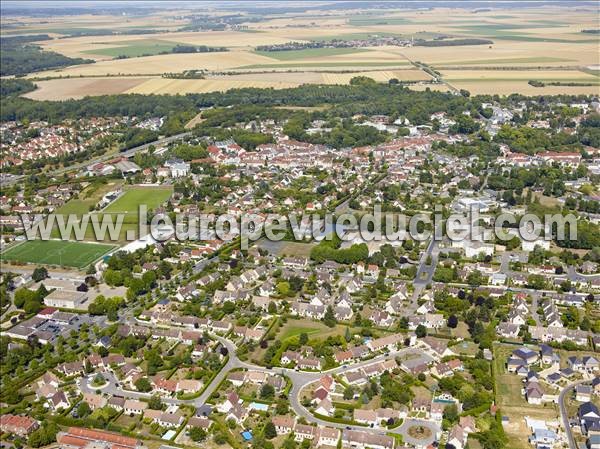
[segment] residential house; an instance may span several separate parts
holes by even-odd
[[[143,414],[148,407],[148,403],[132,399],[126,399],[123,405],[124,413],[130,415],[139,415]]]
[[[39,428],[39,423],[35,420],[29,417],[9,414],[0,415],[0,429],[2,433],[8,433],[17,435],[21,437],[25,438],[34,431]]]

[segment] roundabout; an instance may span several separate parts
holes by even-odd
[[[402,434],[405,443],[408,443],[418,447],[425,447],[437,440],[437,437],[441,430],[437,424],[431,421],[407,418],[398,429],[398,433]]]
[[[412,438],[420,440],[425,440],[431,437],[432,433],[431,429],[425,426],[421,425],[417,425],[415,426],[409,427],[407,431],[409,436]]]

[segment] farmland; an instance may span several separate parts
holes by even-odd
[[[476,11],[436,8],[427,11],[391,9],[375,14],[371,11],[334,11],[322,17],[308,12],[291,16],[263,17],[258,21],[249,22],[244,30],[200,31],[177,30],[186,20],[168,18],[161,14],[132,19],[131,23],[117,27],[105,16],[53,20],[43,25],[17,22],[9,24],[10,33],[44,31],[62,38],[38,42],[42,47],[71,57],[93,58],[96,63],[62,68],[28,75],[38,80],[39,90],[26,95],[34,100],[51,100],[117,93],[168,94],[200,93],[248,87],[267,88],[286,88],[305,83],[346,84],[354,73],[367,72],[378,82],[386,82],[391,78],[409,82],[421,81],[427,83],[431,77],[411,65],[418,60],[443,73],[443,79],[456,89],[466,89],[475,94],[516,92],[531,95],[560,93],[581,94],[598,93],[598,87],[586,67],[599,65],[598,36],[580,33],[581,29],[596,27],[593,14],[583,8],[566,14],[563,7],[548,8],[549,16],[534,9]],[[255,51],[258,46],[283,44],[292,41],[302,43],[338,40],[365,40],[392,36],[406,40],[465,39],[491,39],[491,45],[431,46],[362,46],[358,48],[311,48],[283,51]],[[226,47],[229,51],[220,53],[164,54],[178,44]],[[181,72],[193,69],[205,70],[206,79],[190,80],[159,79],[166,73]],[[527,84],[529,80],[578,82],[583,79],[589,86],[547,86],[535,88]],[[95,36],[86,33],[111,31],[128,33]],[[152,29],[152,34],[135,34],[135,29]],[[429,84],[432,89],[443,90],[445,85]],[[45,80],[58,77],[78,78],[71,80]],[[424,89],[428,85],[410,85],[416,89]],[[254,76],[251,72],[268,72]]]
[[[41,81],[37,81],[38,89],[25,95],[29,98],[37,100],[63,100],[69,98],[82,98],[86,95],[94,95],[121,93],[142,94],[176,94],[199,93],[219,91],[226,91],[230,89],[251,87],[260,88],[284,88],[295,87],[305,83],[324,84],[348,84],[351,78],[358,76],[368,76],[379,82],[386,82],[393,77],[402,81],[425,81],[432,78],[425,72],[408,68],[400,69],[357,71],[343,73],[333,71],[313,72],[300,69],[288,72],[272,71],[265,73],[260,72],[217,76],[211,76],[207,79],[171,79],[159,77],[125,77],[58,79]]]
[[[597,93],[600,87],[600,77],[582,71],[568,70],[509,70],[505,71],[483,70],[446,70],[442,72],[444,79],[456,88],[468,90],[475,94],[488,92],[493,85],[497,93],[503,94],[518,93],[533,95],[539,92],[552,93],[592,94]],[[563,85],[557,86],[548,85],[542,88],[534,87],[528,84],[529,80],[535,80],[545,82],[576,83],[582,85],[568,86]]]
[[[308,59],[333,56],[353,54],[368,51],[363,49],[343,48],[317,48],[315,49],[309,49],[285,51],[257,51],[254,53],[264,56],[283,61]]]
[[[78,268],[83,268],[114,249],[114,245],[90,243],[58,240],[32,240],[24,242],[5,251],[3,251],[2,260],[22,263],[26,263],[73,267]]]
[[[178,43],[154,39],[142,39],[144,40],[128,41],[120,41],[109,43],[107,47],[84,51],[85,54],[107,56],[114,58],[123,56],[124,57],[137,57],[155,55],[165,52],[170,52]]]
[[[119,94],[123,93],[148,80],[149,78],[132,77],[110,78],[100,77],[96,78],[54,79],[36,82],[39,88],[37,90],[27,93],[25,97],[35,100],[45,100],[58,101],[68,99],[80,99],[86,96]]]

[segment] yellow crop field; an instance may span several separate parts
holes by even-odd
[[[579,82],[593,82],[597,83],[600,79],[596,76],[589,73],[576,70],[443,70],[442,73],[444,79],[451,82],[460,80],[493,81],[516,80],[537,80],[562,81],[560,80]]]
[[[176,94],[199,93],[221,91],[226,91],[230,89],[251,87],[264,88],[282,88],[295,87],[299,84],[294,83],[271,81],[250,81],[226,79],[214,80],[216,79],[195,80],[171,79],[158,78],[149,80],[130,89],[124,93],[151,94]]]
[[[465,89],[475,95],[480,94],[488,94],[492,93],[502,95],[509,95],[513,93],[517,93],[525,95],[558,95],[562,94],[577,95],[583,94],[586,95],[597,95],[600,91],[600,85],[588,86],[554,86],[534,87],[528,84],[527,81],[504,80],[488,81],[450,81],[451,85],[458,89]]]
[[[448,92],[450,90],[446,84],[437,84],[421,83],[418,83],[414,84],[410,84],[406,86],[411,90],[420,91],[426,91],[424,90],[429,89],[432,91],[444,92]]]
[[[246,51],[232,51],[216,53],[172,54],[124,59],[120,59],[99,61],[93,64],[86,64],[37,73],[29,77],[62,76],[86,76],[119,75],[158,75],[171,72],[180,72],[195,69],[218,70],[225,70],[244,65],[271,63],[274,60]]]
[[[386,82],[393,78],[403,81],[418,81],[431,79],[431,77],[424,72],[416,69],[414,70],[402,70],[388,71],[384,70],[378,71],[369,71],[353,73],[322,73],[324,84],[348,84],[353,77],[360,76],[365,76],[373,79],[378,82]]]
[[[416,69],[384,70],[360,71],[347,73],[335,72],[316,72],[310,71],[250,73],[215,76],[210,76],[206,79],[172,79],[155,76],[139,77],[100,77],[64,78],[36,81],[37,89],[24,96],[37,100],[61,100],[82,98],[87,95],[100,95],[125,93],[138,94],[180,94],[225,91],[230,89],[251,87],[260,88],[288,88],[306,84],[348,84],[351,78],[358,76],[367,76],[379,82],[386,82],[393,77],[403,81],[426,81],[431,79],[428,74]],[[439,89],[438,85],[431,88]]]
[[[593,43],[579,43],[575,52],[572,44],[556,43],[551,44],[536,42],[529,42],[499,41],[490,46],[461,46],[449,48],[445,47],[412,47],[398,50],[411,59],[426,62],[431,65],[438,66],[448,66],[452,65],[463,66],[467,65],[502,66],[544,67],[555,66],[571,67],[581,65],[589,65],[599,61],[598,45]]]
[[[492,92],[500,94],[520,93],[528,95],[542,95],[567,93],[572,94],[598,94],[600,90],[600,78],[592,74],[576,70],[443,70],[442,74],[444,79],[456,88],[469,90],[472,94],[479,94]],[[573,86],[561,85],[557,86],[547,85],[543,87],[535,87],[528,84],[529,80],[534,80],[549,83],[553,82],[568,83],[591,84]]]
[[[46,100],[57,101],[69,99],[79,99],[88,96],[114,94],[120,94],[148,80],[148,78],[140,77],[129,77],[125,78],[85,78],[63,79],[55,79],[35,82],[39,88],[24,95],[25,97],[36,100]]]
[[[345,84],[355,75],[365,75],[383,83],[392,78],[408,81],[430,80],[430,76],[418,67],[419,61],[442,73],[443,79],[455,87],[468,89],[473,93],[511,93],[509,89],[528,94],[573,93],[598,93],[597,77],[579,70],[585,67],[600,66],[600,36],[581,31],[597,28],[597,18],[589,7],[568,8],[549,5],[541,12],[539,8],[484,9],[480,10],[451,8],[377,10],[361,8],[329,11],[325,14],[317,9],[274,15],[240,24],[241,30],[230,26],[224,31],[194,30],[191,10],[183,8],[176,11],[150,11],[145,15],[115,18],[107,13],[49,17],[41,21],[27,17],[9,16],[3,23],[2,35],[22,32],[45,33],[58,38],[37,42],[42,48],[73,57],[93,59],[93,63],[40,72],[27,76],[39,79],[65,77],[84,78],[70,84],[58,81],[54,84],[39,81],[40,90],[27,95],[32,98],[79,98],[86,94],[130,92],[155,93],[177,93],[219,91],[237,87],[289,87],[306,83]],[[367,48],[362,41],[350,46],[357,48],[300,48],[294,51],[269,52],[256,47],[296,42],[361,41],[373,39]],[[156,54],[171,51],[175,44],[226,47],[228,52],[200,53]],[[161,78],[164,73],[179,73],[188,70],[205,70],[205,80],[176,80]],[[592,86],[549,86],[534,88],[526,83],[530,80],[594,83]],[[490,44],[445,46],[433,41],[440,39],[486,39]],[[393,37],[416,45],[377,45],[377,38]],[[205,11],[206,16],[216,17],[228,14],[215,8]],[[111,80],[85,81],[86,77],[107,77]],[[428,46],[419,45],[419,39],[429,40]],[[431,87],[443,91],[443,83]],[[93,30],[109,33],[95,36]],[[428,86],[411,86],[417,90]],[[135,34],[137,29],[147,31]]]

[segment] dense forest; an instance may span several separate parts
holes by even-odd
[[[92,60],[77,58],[70,58],[55,52],[45,51],[32,42],[49,39],[49,35],[32,35],[28,36],[18,36],[4,37],[0,39],[0,76],[23,75],[42,70],[57,68],[78,64],[92,63]]]
[[[13,95],[20,95],[27,92],[33,91],[36,87],[34,83],[28,80],[20,79],[3,79],[0,83],[0,96],[5,97]]]

